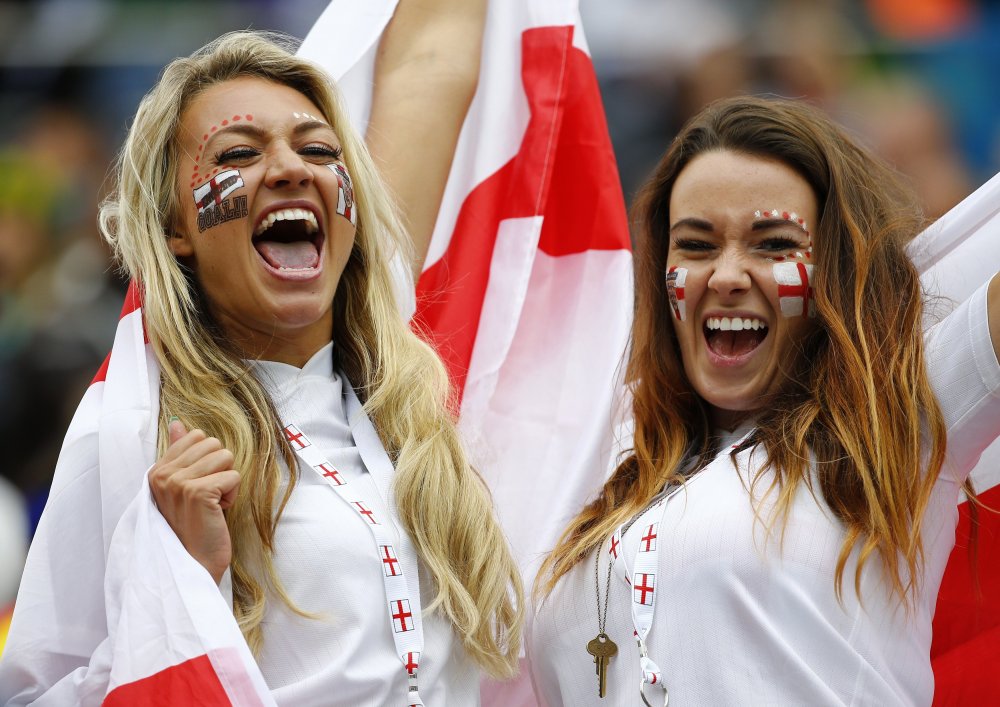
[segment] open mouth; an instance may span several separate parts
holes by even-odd
[[[729,359],[739,359],[748,355],[761,345],[768,333],[768,326],[763,320],[751,317],[708,317],[703,326],[703,331],[708,348],[713,353],[722,358]]]
[[[320,255],[323,242],[323,236],[316,217],[310,210],[301,208],[287,208],[269,212],[258,224],[254,231],[253,242],[254,247],[267,265],[283,274],[306,273],[316,271],[320,264]]]

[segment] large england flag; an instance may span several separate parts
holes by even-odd
[[[529,587],[539,563],[567,523],[604,481],[615,449],[616,393],[631,319],[632,263],[624,201],[594,72],[580,25],[577,0],[503,0],[489,4],[479,85],[465,122],[422,276],[417,284],[415,327],[429,338],[445,361],[461,401],[459,425],[475,464],[490,485],[499,515]],[[307,37],[299,53],[320,63],[340,82],[357,128],[364,131],[370,111],[374,53],[378,35],[392,14],[395,0],[360,3],[334,0]],[[492,686],[483,694],[487,704],[532,704],[525,669],[518,685]]]
[[[996,440],[984,453],[971,478],[984,508],[979,509],[978,545],[973,564],[970,555],[970,503],[961,503],[955,550],[949,560],[940,591],[935,615],[932,654],[935,677],[935,705],[994,704],[1000,694],[1000,511],[1000,440]],[[921,275],[922,282],[929,296],[928,325],[945,315],[1000,270],[1000,178],[998,174],[910,243],[909,252]]]

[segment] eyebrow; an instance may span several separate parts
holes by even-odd
[[[267,131],[258,126],[244,123],[238,123],[221,129],[214,133],[209,139],[206,145],[210,144],[219,136],[225,134],[234,134],[243,135],[254,138],[261,139],[265,137]],[[309,120],[296,124],[291,131],[294,136],[298,136],[304,133],[317,129],[326,129],[336,134],[332,127],[324,122],[316,120]]]
[[[802,225],[788,219],[774,218],[756,220],[752,223],[751,230],[755,232],[775,228],[787,226],[793,226],[804,233],[808,233],[802,226]]]
[[[705,220],[691,217],[687,217],[679,220],[670,227],[670,232],[673,232],[678,229],[684,227],[688,227],[698,231],[713,232],[714,228],[712,224]]]

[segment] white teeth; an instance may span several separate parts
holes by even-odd
[[[732,331],[753,330],[765,329],[767,326],[764,321],[756,318],[726,317],[709,317],[705,323],[706,328],[710,330]]]
[[[306,224],[306,229],[307,233],[312,234],[318,232],[318,222],[314,214],[306,209],[290,208],[271,212],[259,223],[254,232],[255,236],[259,235],[271,227],[277,221],[304,221]]]

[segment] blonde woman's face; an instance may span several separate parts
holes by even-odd
[[[792,169],[780,162],[719,149],[697,156],[680,172],[670,198],[670,237],[665,281],[685,372],[695,391],[711,406],[717,426],[730,427],[741,414],[759,409],[767,394],[780,390],[798,344],[816,325],[813,293],[812,230],[818,219],[817,200],[809,184]]]
[[[232,341],[248,354],[300,365],[330,340],[332,332],[332,300],[354,243],[356,218],[353,187],[341,157],[341,142],[318,108],[295,89],[259,78],[243,77],[211,86],[196,97],[181,115],[177,189],[180,205],[179,223],[169,242],[175,255],[192,268],[217,321]]]

